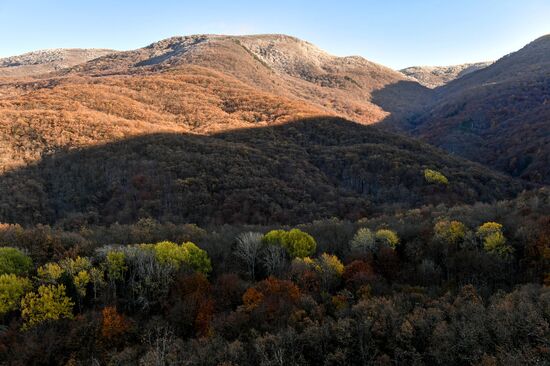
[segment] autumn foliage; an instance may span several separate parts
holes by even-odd
[[[107,306],[102,311],[102,318],[101,335],[108,341],[113,341],[124,335],[130,329],[131,325],[130,321],[122,314],[118,313],[115,307],[111,306]]]

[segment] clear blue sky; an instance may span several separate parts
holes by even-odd
[[[232,34],[283,33],[307,40],[336,55],[359,55],[394,68],[416,65],[443,65],[496,59],[519,48],[538,37],[550,32],[550,0],[442,0],[314,1],[286,0],[224,1],[202,0],[188,1],[94,0],[0,0],[0,57],[18,54],[37,49],[71,47],[133,49],[170,36],[203,33]]]

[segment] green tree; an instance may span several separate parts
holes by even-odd
[[[155,256],[155,258],[159,263],[168,265],[178,270],[182,264],[189,266],[193,270],[200,272],[207,275],[212,269],[211,262],[206,252],[191,242],[186,242],[181,245],[168,241],[163,241],[152,246]],[[141,248],[149,249],[148,245],[142,245]]]
[[[489,252],[497,253],[502,255],[509,254],[513,252],[513,248],[509,245],[506,244],[506,240],[504,236],[501,232],[497,232],[490,234],[484,238],[484,249]]]
[[[178,269],[185,260],[186,253],[183,247],[173,242],[167,241],[162,241],[154,245],[155,258],[161,263],[170,265]]]
[[[426,181],[426,182],[435,184],[448,185],[448,180],[446,176],[445,176],[440,172],[435,170],[429,169],[425,169],[424,172],[424,177]]]
[[[15,274],[0,274],[0,315],[10,311],[17,310],[20,304],[20,300],[24,294],[32,288],[30,280],[26,278],[16,276]]]
[[[267,233],[263,236],[262,242],[266,245],[271,245],[284,247],[284,243],[287,233],[285,230],[282,230],[278,229],[280,230],[272,230]]]
[[[16,248],[10,247],[0,247],[0,274],[14,274],[18,275],[29,271],[33,268],[33,264],[31,258],[23,253],[22,251]]]
[[[343,264],[337,256],[325,253],[324,253],[315,261],[319,269],[324,272],[329,272],[333,274],[338,277],[341,277],[343,273],[345,268]]]
[[[285,248],[289,253],[292,257],[296,257],[303,258],[311,255],[315,253],[316,247],[316,242],[314,238],[310,235],[298,229],[291,229],[286,235],[283,243]]]
[[[399,243],[399,238],[397,234],[393,231],[389,229],[380,229],[376,231],[375,238],[379,241],[390,246],[393,249],[395,249]]]
[[[25,322],[24,328],[29,328],[49,320],[57,320],[63,318],[73,318],[72,309],[74,304],[66,294],[66,289],[64,285],[41,285],[36,292],[27,293],[21,301],[21,314]]]
[[[484,238],[489,235],[498,232],[502,232],[502,230],[503,226],[499,223],[495,222],[486,222],[478,227],[476,234],[481,238]]]
[[[303,258],[314,254],[316,249],[316,241],[312,236],[298,229],[293,229],[289,231],[279,230],[273,230],[264,235],[263,242],[267,245],[277,245],[283,247],[289,254],[293,258]]]
[[[104,271],[100,268],[94,267],[89,270],[90,281],[93,285],[94,296],[94,300],[96,299],[98,290],[105,285],[104,275]]]
[[[184,252],[184,263],[196,271],[204,274],[208,274],[212,269],[211,261],[206,251],[202,250],[198,246],[191,242],[187,242],[181,245]]]
[[[124,275],[128,268],[126,264],[126,254],[120,251],[111,250],[107,252],[104,264],[106,271],[108,277],[111,282],[123,280]]]

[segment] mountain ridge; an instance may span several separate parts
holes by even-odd
[[[466,75],[436,89],[435,97],[424,110],[408,119],[408,124],[404,130],[448,151],[516,176],[535,182],[550,183],[550,34],[535,40],[517,51],[503,57],[484,69]]]
[[[413,66],[398,70],[402,73],[413,78],[423,85],[430,88],[434,88],[442,86],[456,79],[475,71],[480,70],[492,64],[492,60],[485,62],[468,63],[446,66]]]
[[[73,66],[117,51],[109,49],[102,49],[90,48],[86,49],[80,48],[56,48],[54,49],[46,49],[28,52],[23,54],[0,58],[0,77],[26,77],[49,73]]]
[[[364,124],[379,124],[423,139],[450,152],[535,182],[545,181],[544,159],[531,165],[532,156],[544,157],[544,148],[537,147],[544,139],[546,107],[544,103],[548,48],[546,44],[550,36],[541,37],[517,52],[505,57],[482,69],[465,74],[436,89],[430,89],[399,72],[357,56],[333,56],[310,43],[291,36],[276,34],[241,36],[213,35],[176,36],[164,39],[135,50],[110,53],[88,61],[27,80],[4,78],[0,80],[0,108],[4,108],[5,136],[14,135],[10,121],[18,117],[25,122],[35,112],[68,126],[65,131],[71,131],[76,120],[86,121],[91,118],[89,113],[101,112],[100,120],[106,121],[123,116],[122,126],[156,123],[161,132],[169,126],[170,131],[207,133],[289,121],[291,113],[297,113],[298,118],[314,116],[338,116]],[[487,133],[491,134],[491,139],[511,148],[506,162],[489,158],[496,154],[495,146],[486,144]],[[516,90],[522,92],[521,110],[505,112]],[[527,121],[538,121],[537,127],[521,128],[522,122],[515,121],[526,116]],[[19,142],[6,144],[4,150],[15,156]],[[208,86],[223,87],[231,98],[226,98]],[[504,115],[498,134],[486,127],[495,124]],[[42,127],[26,126],[22,131],[43,131]],[[62,111],[69,107],[61,117],[54,117],[51,111]],[[123,127],[113,136],[129,136]],[[510,143],[514,135],[522,136],[521,142]],[[90,121],[99,131],[105,131],[103,125]],[[261,103],[251,103],[251,95],[257,95]],[[86,107],[77,112],[70,103]],[[497,154],[502,157],[508,153],[501,149]],[[59,99],[56,103],[48,103],[48,98]],[[76,136],[68,141],[79,141],[82,137]],[[282,107],[276,116],[271,115],[277,108]],[[169,85],[178,85],[183,90],[175,89]],[[529,93],[540,93],[534,99]],[[12,160],[4,155],[2,162]],[[221,84],[211,83],[216,78]],[[533,86],[526,90],[523,84]],[[110,101],[101,94],[110,95]]]

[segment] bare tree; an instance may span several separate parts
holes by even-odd
[[[279,246],[273,245],[268,245],[264,250],[262,256],[261,261],[268,274],[271,275],[280,276],[287,264],[287,255],[285,249]]]
[[[234,255],[241,259],[247,266],[247,270],[249,274],[251,279],[255,279],[255,275],[256,265],[258,261],[262,247],[262,242],[263,234],[256,232],[246,232],[240,234],[237,238],[237,244],[235,248]]]
[[[165,326],[159,326],[146,331],[143,337],[143,343],[147,346],[148,350],[147,352],[140,361],[140,365],[162,366],[169,365],[168,358],[170,352],[174,347],[176,341],[176,337],[171,329]]]

